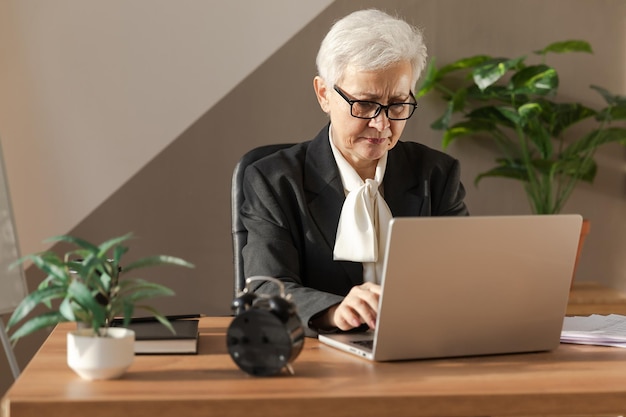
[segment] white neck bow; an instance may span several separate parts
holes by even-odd
[[[367,179],[363,181],[356,171],[345,159],[331,142],[331,147],[338,165],[344,186],[348,193],[344,202],[339,220],[334,250],[334,260],[346,260],[364,263],[364,281],[370,281],[379,282],[382,271],[383,254],[387,238],[388,224],[392,217],[390,210],[379,190],[379,186],[382,182],[386,168],[387,156],[386,152],[380,159],[377,165],[374,179]]]

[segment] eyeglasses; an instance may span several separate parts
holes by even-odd
[[[372,119],[377,117],[383,108],[386,115],[389,120],[405,120],[410,118],[414,112],[417,105],[417,101],[413,93],[410,91],[410,95],[415,102],[411,103],[392,103],[387,105],[383,105],[377,102],[364,100],[354,100],[349,98],[346,93],[334,84],[334,89],[344,100],[350,104],[351,108],[351,116],[362,119]]]

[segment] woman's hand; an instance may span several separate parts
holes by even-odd
[[[358,327],[362,324],[367,324],[371,329],[375,328],[378,311],[379,298],[381,293],[381,289],[380,285],[367,282],[361,285],[353,287],[341,303],[329,309],[328,315],[335,327],[345,331]]]

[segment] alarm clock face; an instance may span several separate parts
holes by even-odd
[[[304,341],[304,334],[299,317],[295,314],[291,315],[286,322],[278,318],[276,314],[268,310],[260,308],[251,308],[236,316],[231,323],[227,332],[227,345],[230,356],[239,367],[248,374],[258,376],[268,376],[277,374],[294,360],[301,351]]]

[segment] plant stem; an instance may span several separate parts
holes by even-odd
[[[519,139],[521,154],[528,178],[527,187],[527,193],[532,202],[534,212],[538,214],[543,212],[544,204],[541,192],[541,188],[536,177],[530,156],[527,139],[521,127],[517,126],[515,130]]]

